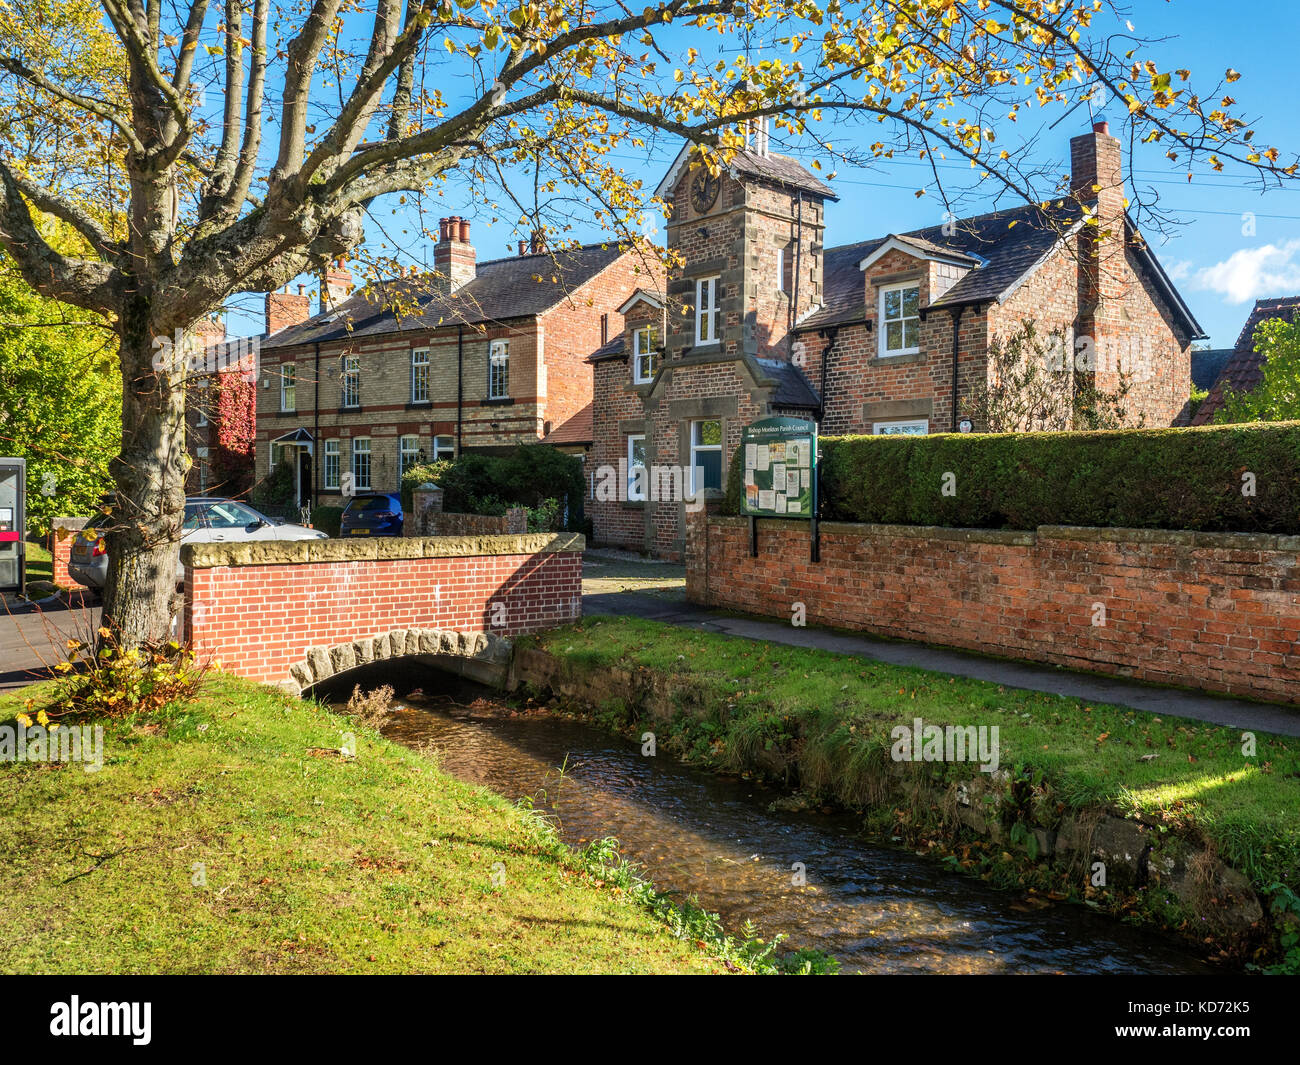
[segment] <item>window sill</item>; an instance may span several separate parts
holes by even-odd
[[[279,410],[272,412],[272,417],[296,417],[299,413],[296,409],[294,410]]]
[[[928,355],[923,351],[900,352],[888,354],[877,353],[873,360],[881,363],[902,364],[917,363],[926,361]]]
[[[336,413],[343,414],[360,413],[364,409],[359,405],[355,406],[341,406]]]
[[[509,397],[498,397],[494,398],[488,397],[483,402],[484,405],[500,406],[514,405],[514,399]]]
[[[424,401],[417,401],[409,402],[405,405],[405,409],[409,410],[428,409],[432,409],[432,403],[429,399]]]

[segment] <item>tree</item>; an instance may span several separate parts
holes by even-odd
[[[51,519],[61,514],[91,513],[112,484],[108,468],[119,442],[121,404],[115,338],[94,315],[38,296],[16,271],[8,256],[0,256],[0,453],[26,458],[28,469],[27,521],[35,530],[48,531]],[[37,224],[50,244],[68,251],[79,244],[65,227],[44,219]]]
[[[363,244],[365,215],[405,195],[421,196],[460,174],[518,208],[520,227],[563,232],[574,210],[623,238],[638,230],[651,196],[611,158],[624,147],[644,151],[657,133],[683,137],[699,146],[696,163],[717,171],[743,143],[747,122],[770,116],[781,135],[851,163],[890,159],[898,152],[970,162],[975,179],[1024,201],[1040,202],[1063,193],[1060,170],[1035,163],[1033,139],[998,140],[1030,105],[1117,107],[1137,140],[1159,142],[1177,166],[1242,164],[1263,181],[1294,176],[1233,112],[1231,98],[1193,94],[1186,71],[1162,71],[1116,23],[1123,18],[1110,0],[1078,6],[1049,0],[669,0],[645,8],[610,0],[316,0],[187,1],[101,0],[117,76],[105,81],[68,67],[46,38],[0,21],[0,69],[7,98],[43,101],[57,129],[73,123],[87,149],[58,168],[54,185],[37,180],[23,140],[7,133],[0,169],[0,241],[39,294],[101,315],[117,335],[123,391],[122,449],[113,464],[119,521],[109,534],[110,567],[104,594],[105,621],[127,647],[164,637],[183,507],[185,366],[171,355],[185,331],[240,291],[269,291]],[[63,253],[40,237],[30,209],[51,213],[79,231],[89,249],[82,256]],[[878,140],[862,150],[835,149],[818,131],[857,118],[879,130]],[[519,174],[531,174],[532,202],[520,196]]]
[[[1300,321],[1273,318],[1260,323],[1253,336],[1255,351],[1263,357],[1262,379],[1257,387],[1245,393],[1224,389],[1223,404],[1215,414],[1216,423],[1234,423],[1258,421],[1276,421],[1300,419]]]

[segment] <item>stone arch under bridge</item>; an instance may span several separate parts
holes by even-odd
[[[504,686],[509,670],[513,647],[510,639],[486,632],[464,632],[419,628],[406,628],[327,647],[311,647],[303,659],[291,665],[282,686],[299,694],[319,684],[363,666],[387,660],[412,659],[424,662],[438,669],[498,687]]]

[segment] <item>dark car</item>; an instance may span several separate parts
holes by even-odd
[[[383,493],[355,497],[346,507],[341,517],[340,536],[344,538],[359,536],[401,536],[403,531],[403,510],[399,494],[393,493]]]

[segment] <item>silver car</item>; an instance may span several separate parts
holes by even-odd
[[[182,543],[237,542],[260,540],[294,540],[327,539],[329,534],[299,525],[277,523],[243,503],[229,499],[213,497],[190,497],[186,501]],[[68,567],[69,575],[83,585],[101,589],[106,581],[108,558],[102,531],[113,519],[108,515],[100,515],[77,536],[72,545]],[[177,582],[184,580],[184,568],[178,561]]]

